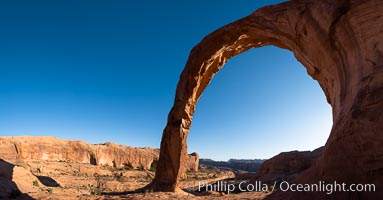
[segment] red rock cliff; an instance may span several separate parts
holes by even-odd
[[[274,180],[278,182],[287,180],[289,181],[296,176],[313,165],[320,153],[324,148],[322,147],[312,151],[297,151],[283,152],[267,160],[261,165],[259,170],[255,174],[250,183],[257,181],[260,181],[266,183],[274,184]]]
[[[19,160],[26,161],[41,160],[58,161],[62,160],[81,163],[86,163],[96,165],[105,165],[117,167],[117,168],[128,167],[136,169],[150,169],[157,162],[159,155],[159,150],[152,148],[136,148],[117,144],[109,142],[104,144],[91,144],[81,141],[64,140],[51,137],[36,137],[23,136],[19,137],[0,137],[0,157],[11,162],[15,162]],[[198,170],[198,155],[193,154],[189,156],[188,164],[188,170]]]

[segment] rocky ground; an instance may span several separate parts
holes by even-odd
[[[51,137],[0,137],[0,199],[103,199],[212,199],[216,198],[237,199],[261,199],[270,193],[246,192],[239,193],[239,183],[244,180],[250,183],[259,180],[269,185],[276,181],[289,180],[310,167],[320,153],[322,147],[314,151],[297,152],[299,151],[284,152],[264,162],[256,172],[251,172],[226,168],[219,168],[214,165],[199,164],[199,156],[195,153],[189,155],[186,164],[187,173],[182,176],[187,177],[178,184],[184,191],[180,193],[155,193],[151,190],[144,190],[140,193],[132,193],[136,190],[142,188],[152,182],[155,174],[159,150],[151,148],[136,148],[110,143],[92,145],[81,141],[63,140]],[[221,181],[236,185],[237,190],[229,194],[214,192],[210,190],[198,191],[200,182],[210,185]]]
[[[183,189],[180,193],[155,193],[151,190],[144,190],[140,193],[132,193],[136,190],[142,188],[151,182],[155,176],[156,166],[160,150],[152,148],[138,148],[121,145],[109,142],[102,144],[89,144],[83,141],[65,140],[47,136],[39,137],[22,136],[18,137],[0,137],[0,199],[121,199],[202,199],[217,198],[244,199],[248,198],[252,199],[261,198],[267,194],[265,193],[227,194],[215,192],[206,192],[197,191],[199,182],[212,184],[222,180],[239,181],[235,176],[249,180],[252,174],[241,174],[230,169],[218,168],[213,166],[199,165],[199,157],[196,152],[188,155],[186,165],[187,172],[184,180],[180,182],[179,187]]]
[[[141,188],[151,182],[154,176],[155,169],[147,170],[142,170],[95,165],[65,161],[20,161],[16,163],[10,163],[1,159],[0,166],[0,180],[2,180],[0,184],[0,197],[7,199],[66,199],[166,199],[239,199],[261,199],[268,194],[258,192],[238,194],[227,194],[215,192],[210,192],[200,193],[196,195],[187,192],[175,193],[156,193],[149,190],[146,190],[141,193],[130,194],[126,193]],[[199,181],[215,182],[219,180],[233,179],[235,174],[231,171],[212,167],[201,166],[199,172],[195,172],[191,171],[187,173],[188,178],[181,182],[182,188],[186,191],[191,191],[196,190]]]

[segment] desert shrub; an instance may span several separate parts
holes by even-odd
[[[143,167],[138,167],[137,170],[140,171],[145,171]]]
[[[90,194],[93,195],[101,195],[101,191],[100,188],[96,187],[90,186],[89,190],[90,188]]]
[[[39,186],[39,184],[37,180],[33,181],[33,186]]]
[[[152,189],[145,189],[144,192],[144,194],[153,193],[155,191]]]
[[[48,194],[52,194],[53,193],[53,189],[52,188],[48,188],[47,190]]]
[[[132,170],[134,168],[129,165],[125,165],[123,169],[126,170]]]
[[[156,171],[156,168],[154,167],[152,167],[148,170],[154,172]]]
[[[101,191],[97,188],[92,188],[90,193],[92,194],[90,195],[101,195]]]

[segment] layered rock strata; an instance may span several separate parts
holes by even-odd
[[[155,167],[159,156],[159,150],[154,148],[137,148],[128,146],[120,145],[110,142],[102,144],[91,144],[81,141],[59,139],[52,137],[43,137],[21,136],[19,137],[0,137],[0,158],[4,159],[12,163],[17,163],[21,161],[48,160],[46,161],[61,161],[81,163],[85,163],[95,165],[105,165],[120,168],[142,169],[147,170]],[[194,153],[188,156],[188,170],[198,171],[198,155]]]

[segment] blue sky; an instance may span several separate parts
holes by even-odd
[[[190,51],[205,35],[224,25],[247,15],[262,6],[280,2],[267,0],[215,1],[167,1],[142,0],[138,1],[61,1],[26,1],[10,0],[0,1],[0,135],[14,136],[19,135],[51,135],[59,138],[84,140],[91,143],[111,141],[126,145],[159,147],[162,131],[166,123],[167,115],[173,103],[175,88]],[[264,47],[249,51],[230,60],[212,82],[200,99],[188,140],[189,152],[196,151],[203,157],[224,160],[231,158],[268,158],[282,151],[299,150],[311,150],[325,144],[332,125],[331,110],[319,85],[308,76],[305,69],[296,60],[291,52],[273,47]]]

